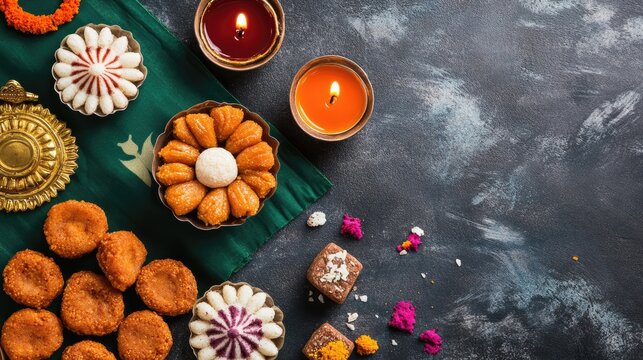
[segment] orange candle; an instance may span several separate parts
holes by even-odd
[[[363,117],[367,108],[368,97],[366,83],[351,69],[341,64],[320,64],[311,68],[303,74],[296,86],[295,93],[295,106],[302,120],[314,130],[324,134],[341,134],[353,128]]]

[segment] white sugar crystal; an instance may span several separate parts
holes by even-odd
[[[377,314],[375,314],[375,317],[379,319],[379,315]]]
[[[460,259],[456,259],[455,261],[458,267],[462,266],[461,265],[461,260]]]
[[[347,316],[347,322],[350,322],[348,323],[355,321],[358,317],[358,313],[348,313]]]
[[[421,273],[422,278],[426,278],[427,274],[426,276],[426,273]]]
[[[363,302],[367,302],[368,300],[368,296],[366,295],[362,295],[361,294],[360,299]]]
[[[355,326],[353,324],[347,323],[346,324],[347,328],[348,328],[352,331],[356,330],[355,329]]]
[[[399,344],[395,341],[397,340],[391,340],[391,342],[393,346],[397,346]]]
[[[359,300],[359,295],[357,294],[354,295],[355,300]]]
[[[312,227],[318,227],[324,225],[326,222],[326,217],[325,213],[318,211],[310,215],[310,216],[307,221],[307,226]]]
[[[425,233],[424,232],[422,229],[416,226],[411,229],[411,232],[419,236],[424,236]]]
[[[313,291],[311,290],[309,290],[308,295],[308,296],[312,296],[313,295]]]
[[[319,294],[318,298],[319,302],[323,304],[325,302],[324,299],[324,298],[322,294]]]
[[[308,302],[314,302],[314,301],[313,297],[309,297],[308,300]]]
[[[403,250],[399,252],[399,256],[400,255],[402,256],[407,255],[408,252],[405,250]]]

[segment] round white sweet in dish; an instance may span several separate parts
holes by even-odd
[[[211,188],[217,188],[227,186],[237,178],[238,170],[235,158],[231,153],[223,148],[216,147],[204,150],[198,157],[195,167],[196,176],[198,181],[204,185]]]
[[[274,322],[275,310],[266,304],[267,295],[262,292],[255,293],[250,286],[244,285],[238,288],[226,284],[220,292],[211,290],[206,293],[205,301],[198,303],[195,308],[197,319],[190,322],[189,327],[191,331],[190,345],[196,350],[198,360],[239,360],[248,359],[257,360],[277,356],[278,349],[273,340],[279,338],[283,333],[283,328]]]
[[[88,26],[84,29],[83,37],[77,34],[72,34],[67,37],[66,44],[70,50],[59,48],[56,53],[57,62],[53,65],[53,72],[57,76],[56,87],[61,93],[62,101],[71,104],[74,109],[83,109],[85,113],[90,115],[99,112],[105,115],[110,114],[116,109],[124,109],[132,99],[138,95],[138,87],[134,84],[144,79],[145,75],[138,68],[142,59],[140,53],[132,52],[127,52],[129,45],[127,36],[114,37],[109,27],[100,28],[100,33]]]

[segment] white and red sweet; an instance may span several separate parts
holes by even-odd
[[[276,357],[279,349],[273,340],[280,338],[284,332],[283,326],[274,322],[276,313],[273,307],[266,305],[267,294],[260,291],[254,293],[253,288],[247,285],[242,285],[238,289],[230,285],[224,285],[220,291],[211,290],[206,293],[204,301],[198,302],[195,307],[196,319],[188,323],[191,331],[190,345],[197,351],[197,360],[241,360],[245,359],[256,360]]]
[[[57,50],[56,55],[57,62],[53,65],[53,71],[56,76],[56,87],[61,93],[62,100],[87,115],[95,114],[108,115],[118,109],[123,109],[128,106],[129,101],[137,96],[140,84],[146,75],[139,69],[142,59],[141,54],[137,52],[127,52],[130,47],[128,36],[115,37],[109,27],[105,27],[98,31],[91,27],[85,26],[82,38],[79,34],[72,34],[67,37],[65,42],[69,50],[62,47]]]

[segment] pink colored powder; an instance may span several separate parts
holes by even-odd
[[[363,236],[361,225],[361,219],[357,218],[358,217],[353,217],[347,214],[344,214],[342,224],[341,230],[341,234],[346,236],[350,236],[357,240],[361,240]]]
[[[392,327],[412,334],[414,329],[415,321],[415,308],[410,301],[399,301],[395,306],[388,325]]]
[[[425,343],[424,348],[424,352],[425,352],[431,355],[437,355],[441,350],[442,344],[442,340],[441,335],[437,334],[436,329],[429,329],[421,333],[419,337],[420,340]]]
[[[414,233],[410,233],[407,238],[407,242],[406,240],[403,244],[397,246],[396,249],[399,252],[403,250],[407,250],[407,251],[411,250],[415,252],[417,252],[419,247],[422,242],[420,236]]]

